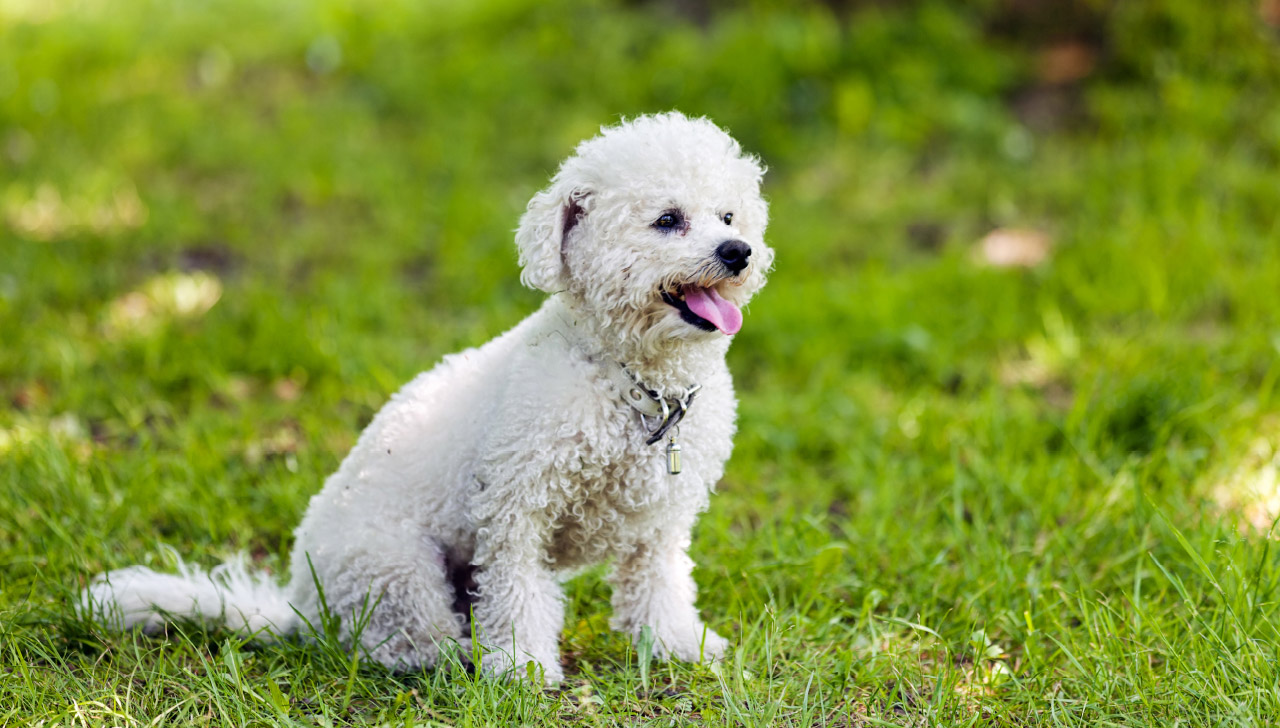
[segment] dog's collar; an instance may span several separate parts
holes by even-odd
[[[696,384],[689,386],[682,397],[660,397],[654,392],[646,387],[628,370],[621,363],[614,366],[607,364],[604,367],[610,379],[618,391],[622,400],[638,412],[641,416],[642,423],[649,432],[646,444],[654,444],[678,424],[687,412],[701,387]],[[657,422],[656,427],[651,427],[649,423],[651,419]]]

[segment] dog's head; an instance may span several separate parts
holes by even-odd
[[[687,339],[737,333],[742,323],[741,308],[764,283],[774,255],[763,239],[769,210],[759,191],[764,169],[756,158],[743,153],[738,143],[707,119],[691,119],[673,112],[626,121],[579,145],[574,155],[563,163],[547,188],[533,197],[516,233],[524,284],[544,291],[569,295],[623,337],[651,339]]]

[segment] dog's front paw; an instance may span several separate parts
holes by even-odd
[[[540,659],[525,652],[514,653],[510,648],[492,647],[485,652],[481,659],[481,669],[487,676],[506,679],[525,680],[536,683],[539,679],[548,686],[556,685],[563,680],[563,671],[557,659],[551,656],[546,656]]]
[[[727,639],[714,632],[706,628],[704,637],[702,641],[700,661],[704,661],[708,662],[720,659],[725,655],[729,647],[729,643]]]
[[[709,662],[720,659],[727,652],[729,645],[728,641],[708,628],[700,626],[700,628],[684,635],[677,636],[659,637],[654,644],[654,655],[661,659],[676,659],[688,662]]]

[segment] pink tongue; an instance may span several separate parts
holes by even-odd
[[[736,334],[741,328],[742,324],[742,313],[735,305],[721,297],[715,289],[690,286],[685,286],[682,290],[685,297],[685,301],[691,311],[702,318],[710,322],[726,335]]]

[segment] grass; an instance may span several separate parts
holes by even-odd
[[[1085,13],[1088,65],[1070,80],[1045,80],[1054,40],[1001,24],[1000,9],[920,2],[835,11],[824,5],[718,7],[700,24],[661,3],[525,2],[343,4],[338,2],[1,2],[0,7],[0,716],[0,724],[598,725],[1270,725],[1280,713],[1280,557],[1273,541],[1280,512],[1280,186],[1280,76],[1276,36],[1249,4],[1127,3]],[[734,459],[694,538],[703,613],[736,647],[721,665],[649,664],[607,626],[607,589],[598,570],[568,584],[564,688],[548,692],[444,670],[392,676],[327,644],[256,646],[223,632],[180,627],[163,639],[106,633],[76,619],[70,604],[90,574],[131,563],[165,564],[164,544],[206,566],[238,550],[279,573],[305,503],[392,391],[445,354],[501,333],[538,305],[538,294],[519,288],[510,234],[525,202],[578,140],[621,115],[674,107],[711,115],[767,160],[777,269],[729,354],[742,400]],[[1054,241],[1048,260],[1031,268],[982,265],[975,242],[995,227],[1042,230]]]

